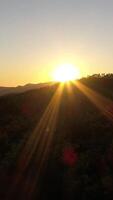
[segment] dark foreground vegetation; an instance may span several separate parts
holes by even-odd
[[[71,83],[71,90],[69,90],[67,85],[64,86],[63,93],[61,99],[59,113],[55,130],[48,156],[46,158],[46,162],[44,171],[40,178],[39,186],[37,183],[34,189],[32,198],[29,195],[29,190],[22,192],[22,187],[24,187],[24,179],[29,178],[29,172],[31,177],[30,181],[31,187],[38,172],[38,166],[35,162],[26,171],[22,172],[22,183],[14,185],[14,181],[18,175],[17,170],[18,160],[26,143],[43,114],[46,108],[58,87],[58,84],[19,94],[11,94],[0,98],[0,200],[14,199],[21,200],[33,200],[37,199],[42,200],[51,200],[49,199],[58,200],[95,200],[102,199],[113,200],[113,102],[113,74],[104,75],[95,75],[80,80],[80,83],[89,88],[101,96],[101,98],[96,100],[99,97],[95,95],[91,98],[95,101],[91,101],[75,84]],[[22,168],[24,168],[24,163],[22,163]],[[14,195],[10,195],[11,192]]]

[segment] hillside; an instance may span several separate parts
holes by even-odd
[[[66,84],[62,90],[62,94],[58,93],[59,84],[49,85],[39,89],[32,90],[18,94],[11,94],[6,96],[0,97],[0,182],[0,199],[4,200],[11,199],[36,200],[34,199],[47,200],[52,199],[56,200],[60,199],[81,200],[113,199],[113,102],[113,77],[112,73],[107,75],[96,75],[82,79],[77,83]],[[43,122],[39,122],[41,118]],[[39,135],[40,136],[39,143],[38,140]],[[59,99],[59,105],[57,102]]]
[[[32,84],[30,83],[23,86],[11,87],[2,87],[1,85],[0,90],[0,96],[3,96],[4,95],[16,93],[16,94],[24,92],[31,90],[40,88],[44,87],[49,84],[51,83],[46,83],[36,84]]]

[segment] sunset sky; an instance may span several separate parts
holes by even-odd
[[[48,81],[52,80],[52,73],[57,66],[66,63],[74,64],[80,71],[82,76],[84,76],[95,73],[106,73],[113,72],[113,0],[0,0],[0,86],[11,86],[22,85],[28,83],[35,83]]]

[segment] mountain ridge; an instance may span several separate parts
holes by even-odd
[[[15,87],[10,87],[0,86],[0,96],[8,95],[9,94],[14,93],[18,93],[16,94],[28,91],[34,89],[38,89],[49,85],[52,83],[48,82],[50,83],[39,83],[35,84],[31,83],[28,83],[24,85],[23,86],[19,85]]]

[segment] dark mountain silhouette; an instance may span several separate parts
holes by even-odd
[[[12,93],[20,93],[34,89],[37,89],[45,86],[51,83],[46,83],[36,84],[32,84],[30,83],[23,86],[11,87],[2,87],[1,85],[0,90],[0,96],[6,95]]]
[[[84,78],[76,82],[65,85],[61,94],[59,89],[60,85],[59,83],[33,90],[18,94],[11,94],[6,96],[0,97],[0,182],[0,199],[5,200],[15,199],[30,200],[40,199],[41,200],[48,200],[52,199],[56,200],[60,199],[64,200],[68,199],[72,200],[76,199],[81,200],[113,199],[113,74],[104,75],[106,74],[99,75],[97,74],[86,78]]]

